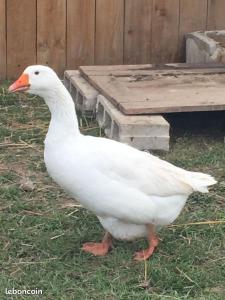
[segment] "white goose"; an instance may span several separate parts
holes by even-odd
[[[202,173],[190,172],[173,165],[145,152],[140,151],[129,146],[109,139],[82,135],[79,130],[74,103],[69,93],[54,71],[48,67],[39,65],[28,66],[18,80],[10,86],[9,92],[23,91],[43,97],[51,112],[51,119],[49,129],[45,141],[44,159],[48,172],[53,179],[85,207],[96,214],[106,232],[101,243],[85,243],[82,249],[95,255],[105,255],[112,246],[112,237],[117,239],[128,240],[144,237],[148,239],[149,245],[147,249],[137,252],[134,258],[139,261],[149,258],[158,244],[158,239],[155,233],[155,226],[170,224],[176,219],[184,206],[189,195],[194,191],[207,192],[207,187],[216,183],[213,177]]]

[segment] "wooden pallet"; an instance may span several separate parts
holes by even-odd
[[[130,65],[108,66],[86,66],[80,67],[80,71],[84,78],[117,107],[121,111],[126,115],[143,114],[151,114],[180,112],[225,110],[225,65],[199,65],[177,64],[168,64],[161,66],[149,65]]]

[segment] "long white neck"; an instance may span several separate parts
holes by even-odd
[[[49,91],[43,95],[45,101],[48,106],[51,113],[51,119],[49,129],[49,134],[54,134],[54,136],[59,138],[68,136],[69,135],[75,137],[80,135],[79,127],[75,109],[75,106],[71,96],[61,81],[59,81],[55,88]]]

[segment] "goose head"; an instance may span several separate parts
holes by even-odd
[[[56,73],[49,67],[41,65],[34,65],[26,68],[22,74],[9,88],[9,92],[13,93],[22,91],[28,93],[40,96],[44,99],[50,111],[52,116],[58,125],[65,127],[63,133],[72,131],[74,135],[75,131],[79,135],[78,123],[75,111],[75,108],[73,100],[70,94],[61,81],[58,77]]]
[[[60,81],[56,73],[50,68],[46,66],[40,65],[34,65],[26,68],[22,74],[9,88],[9,92],[13,93],[16,92],[21,91],[41,96],[42,97],[50,92],[54,89],[54,87],[58,86]]]

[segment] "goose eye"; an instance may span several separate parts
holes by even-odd
[[[35,75],[39,75],[39,71],[35,71],[34,75],[35,73]]]

